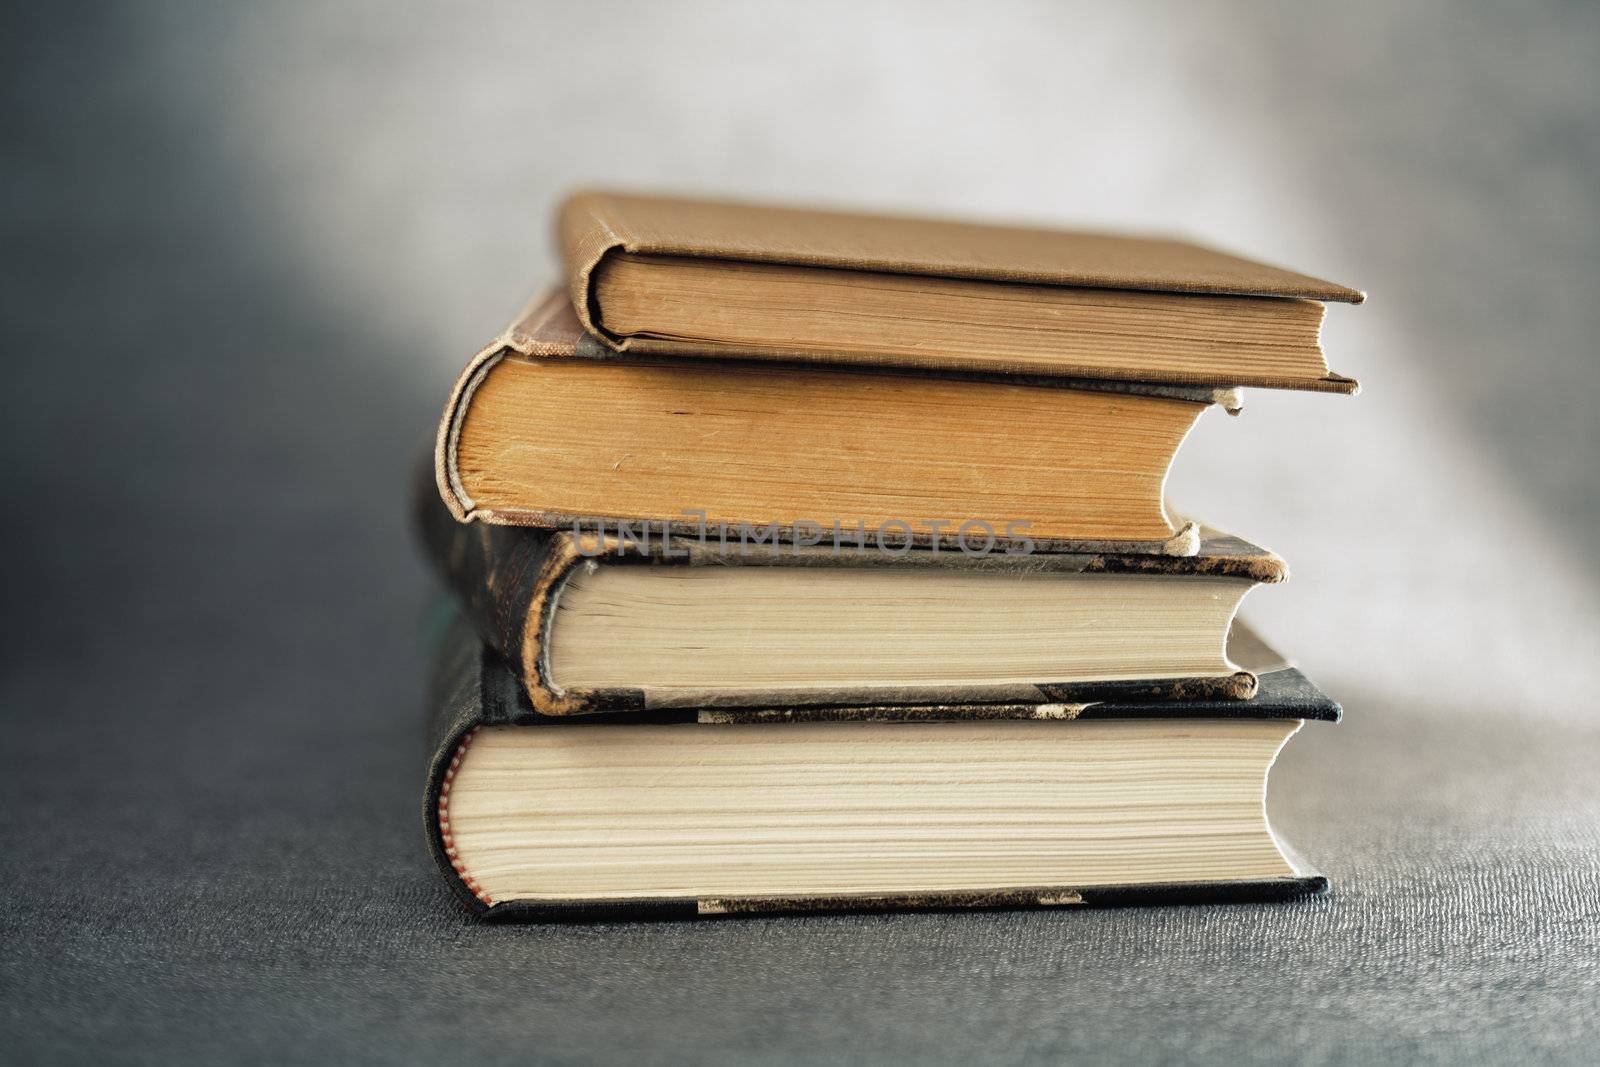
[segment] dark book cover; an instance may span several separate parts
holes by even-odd
[[[457,896],[476,913],[494,919],[563,920],[619,918],[673,918],[739,914],[820,911],[1130,905],[1284,899],[1325,892],[1328,880],[1315,872],[1264,880],[1081,887],[1047,886],[977,892],[876,896],[659,900],[487,901],[454,856],[447,813],[450,784],[466,743],[484,726],[518,726],[541,729],[603,730],[629,724],[698,723],[710,728],[758,728],[765,722],[843,721],[922,722],[996,718],[1074,720],[1157,718],[1242,718],[1338,721],[1342,709],[1294,667],[1280,659],[1261,672],[1258,692],[1249,700],[1089,704],[1047,707],[1027,704],[973,708],[948,705],[916,708],[871,706],[617,713],[555,718],[535,711],[513,669],[479,640],[465,619],[451,617],[436,654],[427,731],[429,754],[423,809],[424,829],[436,863]],[[1238,639],[1260,647],[1259,657],[1276,657],[1253,633],[1241,627]]]
[[[733,553],[694,539],[653,536],[648,545],[625,544],[614,537],[582,538],[570,530],[458,523],[434,490],[431,469],[419,462],[413,492],[416,526],[432,566],[464,607],[479,636],[518,670],[534,709],[557,716],[647,710],[659,705],[643,690],[558,688],[549,677],[548,640],[559,591],[576,569],[594,560],[607,565],[680,567],[779,566],[930,568],[967,572],[1129,574],[1229,577],[1272,584],[1286,579],[1287,567],[1279,556],[1233,535],[1200,526],[1198,552],[1182,556],[1106,552],[967,555],[959,551],[890,553],[871,550],[805,553],[780,545],[752,545]],[[1240,669],[1222,676],[1033,683],[1029,685],[878,687],[806,694],[805,703],[890,705],[1127,702],[1247,699],[1257,691],[1257,679],[1249,665],[1233,656]],[[751,691],[696,701],[734,707],[797,701],[796,696]]]

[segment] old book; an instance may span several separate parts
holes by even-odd
[[[534,710],[554,716],[671,707],[856,704],[927,705],[1248,698],[1256,690],[1257,678],[1229,658],[1224,644],[1240,601],[1257,583],[1282,581],[1287,569],[1278,556],[1238,538],[1202,527],[1199,552],[1190,556],[1089,553],[1019,554],[738,543],[687,538],[587,536],[569,531],[457,524],[434,492],[429,469],[419,467],[415,496],[419,529],[431,560],[486,641],[517,667]]]
[[[1357,383],[1330,371],[1319,342],[1326,301],[1360,303],[1364,294],[1350,288],[1180,241],[587,191],[567,199],[559,213],[560,238],[573,301],[588,328],[621,353],[716,355],[1216,385],[1244,385],[1352,393]]]
[[[1198,417],[1213,402],[1236,409],[1234,390],[1079,381],[1073,386],[843,367],[802,367],[713,360],[637,360],[617,356],[584,333],[568,301],[557,291],[536,302],[465,368],[448,402],[436,439],[437,489],[457,519],[563,528],[583,519],[650,523],[685,534],[719,524],[767,529],[788,540],[811,528],[860,530],[870,537],[955,545],[964,523],[969,540],[991,531],[1002,544],[1180,553],[1194,551],[1194,533],[1173,522],[1163,503],[1163,484],[1175,452]]]
[[[691,711],[554,720],[534,712],[513,671],[459,622],[441,646],[434,691],[425,821],[430,848],[453,889],[473,910],[492,918],[666,917],[802,910],[1055,906],[1284,898],[1323,891],[1327,884],[1273,836],[1263,803],[1267,774],[1277,752],[1305,720],[1337,720],[1338,706],[1282,661],[1263,671],[1261,692],[1248,702],[940,710],[932,716],[891,708],[776,709],[766,712]]]

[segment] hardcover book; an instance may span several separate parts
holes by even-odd
[[[1089,553],[1031,554],[861,548],[852,545],[724,544],[715,539],[633,536],[456,523],[433,489],[431,470],[418,468],[417,521],[428,556],[486,642],[515,667],[535,711],[555,716],[662,708],[840,704],[944,705],[1249,698],[1258,688],[1255,675],[1229,659],[1225,644],[1239,602],[1256,584],[1282,581],[1287,571],[1280,557],[1236,537],[1202,527],[1198,552],[1190,556]]]
[[[568,300],[558,291],[541,298],[466,367],[450,396],[436,438],[437,489],[457,520],[566,528],[581,520],[640,523],[692,535],[708,527],[747,527],[787,540],[838,527],[878,540],[956,547],[963,537],[1038,548],[1193,554],[1196,531],[1172,519],[1162,498],[1166,474],[1179,445],[1203,411],[1214,402],[1237,411],[1238,392],[1229,388],[1029,379],[995,380],[950,374],[843,366],[786,366],[714,359],[637,359],[614,352],[584,332]]]
[[[595,191],[572,196],[559,210],[560,238],[573,303],[589,331],[618,352],[821,361],[1214,385],[1246,385],[1340,392],[1355,391],[1356,382],[1329,371],[1318,337],[1326,301],[1360,303],[1354,289],[1181,241]]]
[[[1286,898],[1322,892],[1328,883],[1280,844],[1267,822],[1263,800],[1268,770],[1281,746],[1308,720],[1337,721],[1339,708],[1283,661],[1259,664],[1260,691],[1248,701],[920,709],[881,707],[699,710],[553,719],[534,711],[516,674],[459,619],[438,651],[424,816],[430,848],[454,892],[476,912],[492,918],[555,919],[724,915],[766,912],[903,908],[1036,907]],[[1274,655],[1241,629],[1257,656]]]

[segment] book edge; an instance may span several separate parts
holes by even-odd
[[[612,900],[510,900],[486,905],[476,900],[474,910],[484,921],[517,923],[669,920],[829,914],[1173,906],[1281,902],[1324,895],[1330,890],[1329,878],[1318,873],[1273,878],[1090,886],[1050,886],[952,892],[775,897],[644,898]]]

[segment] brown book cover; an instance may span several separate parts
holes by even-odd
[[[998,393],[996,400],[1027,411],[1021,423],[996,422],[993,436],[971,442],[989,453],[973,455],[978,462],[998,463],[1004,449],[1036,449],[1031,484],[1050,498],[1082,491],[1104,466],[1139,472],[1138,524],[1109,529],[1092,517],[1056,504],[1058,519],[1076,530],[1071,536],[1049,535],[1036,525],[1030,535],[1042,549],[1192,554],[1197,547],[1194,528],[1173,522],[1160,503],[1160,483],[1184,432],[1210,404],[1238,413],[1239,389],[1084,379],[1033,379],[1015,376],[1003,384],[959,372],[912,372],[893,368],[847,369],[681,359],[640,362],[613,351],[584,331],[564,293],[554,289],[532,302],[501,335],[481,350],[463,369],[447,401],[434,443],[434,476],[439,494],[456,520],[551,528],[570,527],[579,516],[551,503],[544,493],[506,486],[547,470],[535,458],[524,461],[525,471],[492,471],[495,497],[485,498],[462,472],[464,430],[482,410],[499,376],[563,364],[610,369],[616,379],[649,377],[648,383],[623,382],[648,397],[704,389],[711,404],[721,404],[719,386],[707,387],[706,381],[736,378],[777,395],[805,431],[814,408],[793,402],[794,396],[809,395],[812,405],[850,396],[862,380],[881,393],[924,394],[923,382],[940,382],[946,404],[966,399],[964,379],[977,377],[973,398]],[[882,460],[950,447],[945,443],[930,446],[919,423],[914,441],[896,437],[897,446],[880,449],[849,434],[826,435],[823,442],[831,451],[862,452]],[[1167,437],[1147,432],[1128,437],[1129,447],[1143,451],[1114,454],[1086,447],[1094,433],[1121,435],[1128,414],[1148,418],[1153,411]],[[796,438],[761,424],[768,448],[753,447],[755,456],[786,456],[769,464],[775,474],[806,457],[794,455]],[[638,474],[612,466],[600,471],[589,495],[605,490],[599,506],[616,506],[608,487],[627,489]],[[695,525],[670,512],[636,515],[602,509],[585,515],[643,520],[684,533],[696,533]],[[706,429],[685,419],[673,456],[655,455],[653,461],[704,462],[690,445]],[[766,525],[781,515],[755,511],[720,518]],[[995,409],[973,401],[957,405],[988,420]],[[1038,517],[1020,508],[1004,519]],[[896,497],[909,481],[890,481]],[[1105,501],[1105,496],[1084,495],[1084,504]],[[795,531],[784,525],[779,536],[789,540]],[[918,530],[913,543],[931,540]],[[856,488],[871,489],[875,483],[862,480]],[[522,414],[514,426],[536,417]],[[853,523],[858,512],[843,517]]]
[[[587,330],[616,351],[665,355],[683,354],[878,363],[897,358],[910,367],[938,366],[1022,370],[1020,361],[889,354],[863,338],[860,345],[838,344],[828,351],[785,347],[783,342],[708,344],[669,336],[617,336],[604,329],[596,288],[603,264],[616,255],[685,261],[817,268],[837,272],[842,284],[873,276],[955,280],[1068,289],[1227,298],[1274,298],[1278,300],[1360,303],[1365,294],[1348,287],[1179,240],[795,208],[745,203],[589,191],[573,195],[559,208],[559,237],[572,301]],[[1148,372],[1110,376],[1145,380],[1354,393],[1357,382],[1331,372],[1315,375],[1262,372],[1220,381],[1207,375],[1204,360],[1196,358],[1188,371],[1150,368]],[[1107,377],[1106,370],[1059,355],[1026,364],[1034,373]]]
[[[421,811],[429,849],[452,891],[473,913],[491,920],[572,921],[714,917],[789,912],[1112,906],[1281,900],[1326,892],[1328,879],[1308,868],[1280,839],[1274,842],[1294,874],[1241,880],[1009,887],[990,890],[889,895],[658,897],[632,899],[496,899],[476,882],[456,843],[450,803],[452,785],[474,738],[486,729],[606,731],[636,725],[680,725],[695,729],[763,730],[766,723],[898,722],[915,731],[918,723],[987,720],[1047,721],[1061,729],[1074,729],[1074,723],[1127,720],[1283,720],[1338,722],[1341,709],[1312,682],[1240,625],[1235,634],[1261,657],[1261,690],[1250,700],[1085,705],[1069,714],[1045,714],[1031,706],[931,709],[914,720],[899,708],[808,709],[788,708],[734,712],[688,709],[553,719],[534,710],[512,668],[479,641],[467,622],[457,617],[446,625],[436,655],[428,725],[428,770]]]
[[[1256,694],[1257,676],[1247,668],[1213,676],[1146,678],[1132,677],[1093,681],[797,690],[701,692],[685,696],[634,688],[589,689],[557,686],[550,673],[550,641],[556,606],[569,579],[583,568],[595,566],[698,567],[795,567],[939,569],[955,574],[991,573],[1198,576],[1275,583],[1287,578],[1287,566],[1278,555],[1230,534],[1198,526],[1198,551],[1186,556],[1102,552],[969,555],[959,551],[889,553],[877,550],[798,551],[791,545],[749,545],[732,552],[715,543],[685,538],[655,538],[644,546],[562,530],[462,524],[455,520],[433,491],[431,472],[421,462],[413,492],[417,527],[431,564],[460,601],[483,640],[516,667],[532,708],[543,715],[562,716],[645,710],[682,705],[745,707],[800,702],[810,705],[894,706],[923,710],[969,705],[1066,706],[1092,701],[1244,700]]]

